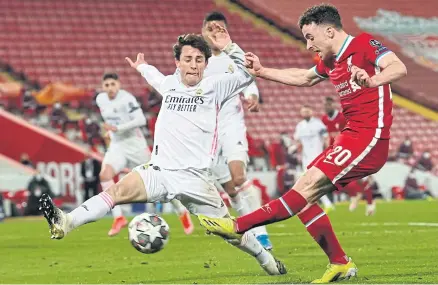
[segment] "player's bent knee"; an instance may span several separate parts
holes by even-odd
[[[293,189],[299,193],[310,203],[315,203],[323,196],[337,189],[332,183],[328,177],[319,169],[315,167],[313,167],[306,171],[304,175],[300,177],[294,186]]]
[[[115,204],[123,204],[135,202],[146,202],[147,200],[146,190],[143,182],[139,174],[135,170],[124,177],[116,184],[112,186],[106,191],[113,199]]]
[[[109,181],[113,179],[115,175],[114,171],[110,165],[104,164],[106,165],[103,165],[100,173],[99,174],[100,181],[104,182]]]

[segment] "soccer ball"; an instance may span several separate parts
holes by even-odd
[[[169,227],[166,221],[162,218],[155,214],[143,213],[136,216],[129,224],[128,230],[129,234],[129,239],[134,248],[143,253],[148,254],[155,253],[163,249],[168,242],[169,238]]]

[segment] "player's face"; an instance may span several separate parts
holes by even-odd
[[[312,24],[303,26],[302,31],[307,43],[307,49],[314,52],[318,54],[322,60],[326,60],[329,57],[333,56],[331,49],[332,30],[330,29],[334,29],[325,25],[317,25],[313,22]]]
[[[183,46],[181,53],[180,60],[176,60],[176,65],[180,70],[183,83],[187,86],[193,86],[197,84],[201,81],[207,63],[204,55],[199,49],[188,46]]]
[[[213,23],[217,23],[218,24],[222,27],[225,27],[225,22],[223,21],[212,21],[210,22],[206,22],[202,29],[202,35],[203,37],[207,42],[209,46],[212,50],[216,50],[216,49],[212,42],[210,38],[210,36],[213,36]]]
[[[103,90],[107,93],[110,98],[115,98],[115,97],[118,92],[120,88],[120,83],[118,80],[112,79],[107,79],[103,81],[102,86]]]
[[[302,118],[306,120],[310,120],[310,117],[311,119],[313,113],[311,109],[307,107],[302,107],[300,111]]]
[[[329,101],[326,101],[324,105],[326,113],[330,113],[334,111],[335,110],[334,106],[334,103]]]

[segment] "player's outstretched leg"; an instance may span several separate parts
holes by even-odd
[[[100,219],[106,215],[115,205],[136,202],[143,202],[147,201],[146,193],[143,182],[140,176],[137,172],[131,172],[116,184],[105,191],[89,199],[71,212],[67,214],[56,207],[48,195],[42,196],[40,200],[40,207],[49,225],[52,239],[62,239],[73,229],[87,223],[93,222]]]
[[[225,237],[234,238],[238,238],[240,234],[260,225],[265,225],[287,219],[301,212],[300,217],[303,222],[310,233],[320,245],[329,257],[330,261],[329,268],[321,279],[315,281],[321,280],[325,281],[330,280],[334,281],[351,276],[353,276],[357,273],[357,269],[353,262],[345,257],[345,254],[340,246],[334,233],[328,218],[322,210],[318,213],[320,207],[316,205],[303,209],[310,203],[314,203],[323,195],[334,190],[334,186],[322,172],[318,168],[313,167],[302,177],[297,182],[293,189],[288,192],[278,199],[274,200],[248,215],[243,216],[236,219],[224,218],[215,219],[199,215],[200,223],[209,231]],[[317,227],[311,227],[313,223]]]
[[[189,235],[193,232],[194,228],[189,212],[179,200],[175,199],[171,201],[175,211],[177,214],[184,229],[185,234]]]
[[[287,269],[283,263],[275,258],[272,254],[261,245],[251,231],[244,233],[239,239],[224,239],[228,242],[243,251],[247,253],[256,258],[263,270],[270,275],[282,275],[287,273]]]

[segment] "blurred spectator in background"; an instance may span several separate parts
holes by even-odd
[[[342,113],[336,108],[335,104],[335,100],[331,97],[325,97],[324,105],[325,111],[325,115],[323,115],[321,119],[327,129],[330,138],[329,145],[333,144],[336,136],[344,129],[346,122],[345,118]]]
[[[397,155],[397,159],[408,159],[413,155],[414,151],[412,142],[409,136],[406,136],[404,141],[403,141],[399,147]]]
[[[404,198],[407,199],[427,199],[432,197],[431,193],[428,191],[422,191],[418,183],[414,173],[415,169],[413,168],[409,174],[405,182],[405,185],[403,190],[404,192]]]
[[[434,167],[434,165],[432,161],[431,154],[427,149],[426,151],[424,151],[414,166],[416,169],[428,172],[432,170]]]
[[[99,178],[99,174],[101,170],[101,165],[99,161],[93,158],[91,150],[88,150],[85,160],[81,164],[81,174],[83,178],[84,184],[84,202],[93,196],[98,195],[99,186],[100,182]]]
[[[93,121],[89,118],[88,118],[86,119],[85,120],[85,128],[86,138],[90,146],[94,146],[94,142],[96,141],[101,145],[102,145],[105,151],[106,151],[106,144],[104,139],[101,134],[101,130],[99,124]]]
[[[28,199],[27,206],[25,209],[25,215],[40,215],[41,213],[39,210],[39,200],[42,194],[47,194],[54,198],[54,195],[47,180],[44,177],[38,170],[34,177],[30,181],[27,188],[29,190],[30,194]]]
[[[70,121],[66,113],[61,104],[62,103],[56,102],[53,106],[52,112],[51,112],[50,116],[52,127],[56,128],[61,129],[63,133],[66,131],[68,124],[75,123],[77,122],[71,121]]]
[[[35,167],[32,162],[31,162],[28,154],[26,153],[22,153],[20,157],[20,160],[21,164],[25,165],[26,166],[34,169]]]

